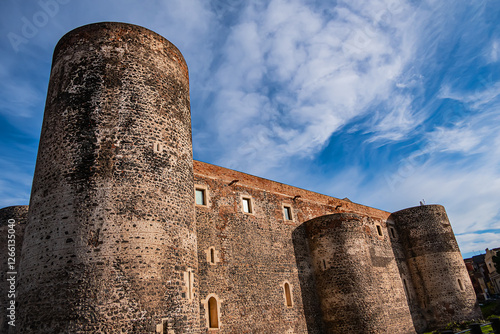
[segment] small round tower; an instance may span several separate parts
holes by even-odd
[[[407,334],[415,332],[405,293],[387,231],[387,227],[384,221],[351,213],[340,213],[319,217],[305,222],[316,284],[317,293],[319,297],[325,331],[330,334],[363,333],[396,333]]]
[[[197,300],[197,243],[194,214],[192,151],[188,70],[182,54],[172,43],[152,31],[130,24],[106,22],[80,27],[66,34],[55,48],[30,204],[29,222],[25,237],[19,298],[19,328],[21,333],[144,333],[157,332],[194,333],[199,325],[199,306]]]
[[[481,313],[476,301],[475,293],[444,207],[439,205],[426,205],[406,209],[393,213],[392,218],[401,240],[422,313],[427,322],[429,330],[443,327],[450,322],[481,318]]]

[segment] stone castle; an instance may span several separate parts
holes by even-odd
[[[104,22],[80,27],[63,36],[55,49],[29,208],[25,206],[0,209],[1,244],[6,244],[7,221],[16,220],[17,267],[16,328],[3,319],[1,329],[5,333],[381,333],[419,333],[457,321],[481,317],[472,286],[444,208],[438,205],[425,205],[391,213],[193,160],[188,73],[183,56],[173,44],[150,30],[129,24]],[[9,289],[5,283],[6,263],[2,257],[2,289]],[[6,307],[6,293],[2,292],[2,308]]]

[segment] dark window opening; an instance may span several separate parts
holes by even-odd
[[[218,320],[218,314],[217,303],[216,298],[212,297],[208,300],[209,316],[209,328],[217,328],[219,327]]]
[[[285,283],[284,285],[285,293],[286,303],[287,307],[292,307],[292,301],[291,296],[290,287],[288,283]]]
[[[292,216],[291,207],[285,206],[284,207],[284,216],[285,220],[292,220]]]
[[[410,298],[409,289],[408,291],[407,283],[405,279],[403,279],[404,286],[405,292],[407,296],[408,300]]]

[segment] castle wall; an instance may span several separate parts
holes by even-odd
[[[448,323],[454,321],[461,321],[481,318],[481,313],[476,301],[476,297],[450,224],[444,208],[439,205],[428,205],[410,208],[393,213],[390,219],[394,221],[403,245],[410,273],[414,284],[419,305],[422,313],[426,320],[429,329],[443,327]]]
[[[191,131],[187,66],[180,52],[164,38],[144,28],[122,23],[98,23],[78,28],[62,37],[55,50],[29,210],[25,206],[0,209],[0,244],[7,243],[9,218],[17,220],[16,242],[19,246],[24,233],[23,247],[16,247],[16,259],[20,258],[16,325],[18,333],[284,333],[411,333],[481,316],[446,214],[441,206],[428,206],[406,209],[394,214],[216,166],[192,160]],[[3,260],[2,275],[8,270]],[[0,284],[5,293],[8,286]]]
[[[9,333],[9,328],[16,328],[9,326],[8,322],[12,320],[16,320],[15,316],[18,311],[16,306],[13,313],[14,319],[6,316],[11,314],[11,310],[7,310],[7,307],[11,307],[11,301],[17,301],[11,294],[17,290],[17,282],[19,275],[19,265],[21,258],[21,253],[28,213],[28,206],[11,206],[0,209],[0,244],[2,247],[0,254],[0,307],[3,315],[0,321],[0,333]],[[14,263],[10,260],[14,258]],[[12,249],[15,252],[12,254]]]
[[[65,35],[55,49],[31,197],[29,219],[22,255],[19,324],[22,333],[96,332],[115,333],[119,332],[138,333],[155,332],[158,328],[166,333],[172,328],[177,333],[196,333],[199,321],[196,290],[197,250],[194,214],[191,131],[187,65],[178,49],[162,37],[142,27],[119,23],[99,23],[78,28]]]
[[[321,303],[322,317],[325,327],[325,333],[416,333],[407,302],[407,298],[393,250],[385,220],[349,213],[338,213],[313,219],[305,223],[316,282],[317,292]]]
[[[196,217],[197,221],[200,287],[200,299],[202,303],[212,294],[220,299],[220,333],[325,333],[314,274],[306,232],[302,223],[317,217],[345,211],[359,214],[371,222],[378,221],[381,225],[385,238],[374,243],[372,255],[366,246],[362,250],[368,252],[365,261],[375,261],[381,265],[362,282],[374,285],[380,277],[384,291],[394,297],[384,297],[388,304],[383,307],[377,303],[380,313],[376,315],[386,320],[390,316],[398,316],[393,321],[394,333],[412,333],[412,325],[403,290],[385,224],[389,213],[350,202],[315,193],[253,176],[200,162],[194,161],[195,188],[206,190],[206,206],[196,205]],[[200,327],[206,330],[209,326],[205,304],[202,304],[200,315],[201,321]],[[251,214],[243,213],[242,198],[251,198],[253,210]],[[289,283],[293,300],[292,307],[286,305],[284,283]],[[357,327],[357,320],[350,319],[351,313],[342,312],[339,320]],[[291,208],[293,220],[286,220],[284,216],[284,205]],[[340,261],[336,266],[360,267],[352,261]],[[215,253],[215,264],[210,264],[210,250],[213,246]],[[398,293],[394,294],[390,289],[397,289]],[[338,260],[332,259],[331,266]]]

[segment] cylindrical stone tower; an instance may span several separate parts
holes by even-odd
[[[141,27],[128,24],[104,22],[80,27],[68,33],[60,40],[55,49],[30,203],[29,222],[26,232],[21,271],[21,289],[19,297],[19,330],[26,333],[196,333],[199,326],[199,307],[197,291],[197,241],[194,216],[192,150],[188,72],[183,56],[176,47],[160,35]]]
[[[407,334],[415,332],[405,293],[387,231],[385,222],[356,214],[350,213],[339,213],[316,218],[305,223],[311,255],[317,291],[320,301],[325,332],[330,334],[384,333],[396,333]]]
[[[443,327],[450,322],[481,318],[481,313],[476,301],[476,297],[444,207],[439,205],[426,205],[406,209],[393,213],[392,217],[402,243],[411,275],[422,312],[428,324],[428,330]]]

